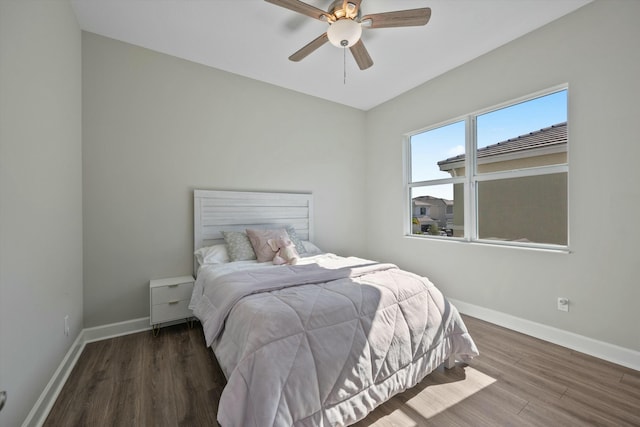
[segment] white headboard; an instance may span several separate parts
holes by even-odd
[[[287,193],[194,190],[194,250],[202,247],[224,242],[221,231],[243,231],[247,228],[271,228],[275,225],[290,225],[294,227],[298,236],[303,240],[313,240],[313,194]]]

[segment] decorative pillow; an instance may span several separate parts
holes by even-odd
[[[251,229],[246,229],[247,235],[257,258],[258,262],[263,262],[272,261],[277,251],[274,251],[268,243],[268,240],[273,239],[284,238],[291,240],[286,230],[284,229],[267,230]]]
[[[208,264],[219,264],[228,263],[230,260],[227,250],[226,244],[220,244],[207,247],[203,247],[195,251],[194,254],[199,265]]]
[[[246,234],[242,232],[230,231],[221,231],[227,246],[227,250],[230,261],[256,260],[256,255],[250,242]]]
[[[288,234],[290,239],[293,243],[294,244],[299,255],[303,255],[307,253],[307,251],[302,241],[298,236],[296,232],[294,227],[288,224],[285,228]]]
[[[305,246],[307,256],[308,255],[315,255],[323,253],[323,251],[319,248],[309,241],[302,241],[303,245]]]

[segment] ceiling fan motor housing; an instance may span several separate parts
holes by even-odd
[[[355,3],[347,2],[345,7],[343,8],[344,4],[344,0],[336,0],[328,7],[328,13],[331,15],[337,20],[345,17],[358,20],[359,21],[360,16],[360,11]]]

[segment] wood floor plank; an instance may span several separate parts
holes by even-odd
[[[487,357],[482,357],[471,362],[470,366],[496,379],[499,387],[517,395],[528,401],[535,400],[552,403],[558,401],[563,396],[567,389],[567,386],[556,381],[542,377],[518,365],[511,365],[502,363],[498,360],[490,360],[488,364],[486,361]]]
[[[578,367],[570,361],[566,363],[556,360],[537,360],[533,358],[523,358],[517,365],[530,369],[542,378],[557,381],[567,386],[567,390],[562,397],[571,396],[577,397],[582,396],[592,398],[597,405],[610,400],[608,396],[614,396],[610,404],[614,408],[624,411],[630,408],[639,408],[640,396],[637,389],[627,386],[619,381],[622,376],[619,372],[612,372],[611,377],[607,377],[597,372],[593,372],[592,368]],[[640,417],[640,409],[637,413]]]
[[[611,398],[612,393],[614,393],[613,389],[600,388],[591,385],[587,386],[577,385],[568,389],[562,399],[563,403],[568,401],[579,402],[587,406],[591,409],[603,414],[608,414],[607,418],[620,425],[629,425],[640,426],[640,407],[637,399],[631,398],[622,394],[615,394],[616,398]]]
[[[623,376],[620,383],[622,383],[629,386],[632,390],[639,391],[640,389],[640,373],[633,373],[627,372],[623,374]]]
[[[466,316],[464,320],[482,354],[467,365],[459,364],[453,369],[438,368],[415,387],[397,395],[377,408],[355,427],[478,426],[640,426],[640,372],[607,362]],[[205,345],[201,326],[197,324],[191,329],[185,324],[162,328],[158,337],[146,332],[87,344],[43,426],[151,426],[156,427],[217,426],[216,417],[219,399],[226,381],[213,353]]]
[[[163,426],[169,427],[177,425],[177,417],[175,404],[172,398],[174,389],[174,377],[170,374],[176,357],[170,349],[170,345],[173,340],[172,335],[165,333],[153,338],[148,332],[144,334],[145,341],[149,343],[148,348],[142,355],[143,364],[149,368],[143,370],[141,380],[142,386],[145,391],[143,400],[144,404],[143,416],[142,425]]]
[[[574,426],[605,425],[602,420],[595,420],[587,414],[577,409],[568,408],[560,404],[548,403],[544,403],[533,401],[527,405],[519,415],[519,417],[528,421],[537,426]]]
[[[547,371],[558,372],[558,379],[571,379],[580,378],[585,382],[616,384],[619,383],[622,376],[620,369],[612,369],[608,367],[599,366],[594,360],[587,360],[574,357],[566,358],[554,356],[541,357],[537,355],[531,355],[522,358],[517,364],[535,367],[540,371]]]
[[[175,384],[176,398],[176,403],[178,415],[178,425],[188,427],[202,425],[206,426],[215,425],[216,413],[211,407],[212,403],[202,399],[202,396],[210,397],[208,393],[213,387],[211,383],[211,377],[203,378],[201,369],[204,365],[198,365],[195,354],[190,344],[189,334],[184,333],[174,350],[177,355],[177,362],[173,371]]]

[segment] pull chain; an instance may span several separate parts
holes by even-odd
[[[343,84],[347,85],[346,84],[346,49],[348,45],[348,41],[346,40],[342,40],[340,43],[343,48]]]
[[[344,72],[343,77],[343,84],[346,85],[346,47],[342,49],[344,54],[343,57],[343,68]]]

